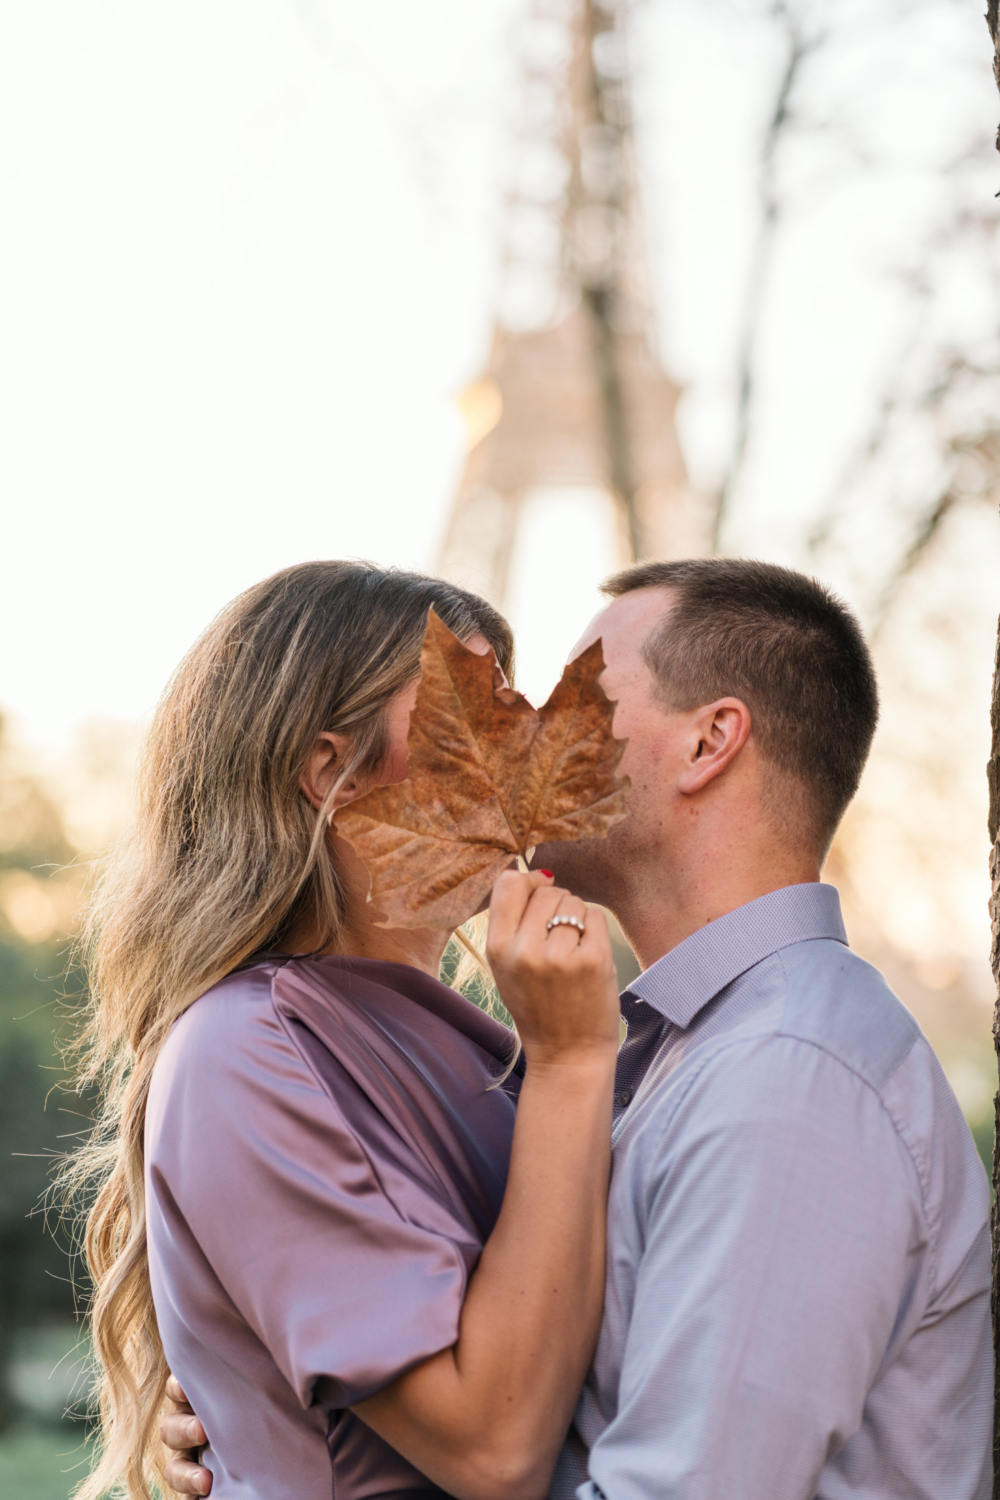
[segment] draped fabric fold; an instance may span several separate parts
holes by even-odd
[[[428,1481],[344,1410],[455,1340],[467,1279],[501,1208],[519,1079],[503,1079],[515,1044],[510,1032],[440,982],[408,966],[351,958],[292,959],[273,953],[229,976],[179,1018],[157,1063],[147,1111],[146,1148],[150,1270],[157,1315],[168,1359],[206,1424],[215,1496],[299,1500],[349,1500],[428,1491]]]

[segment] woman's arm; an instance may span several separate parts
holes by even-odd
[[[619,1016],[614,970],[605,920],[592,911],[582,939],[571,926],[547,931],[546,921],[557,912],[587,917],[585,905],[537,877],[509,874],[497,884],[491,906],[488,954],[500,991],[518,1026],[526,1058],[526,1074],[519,1100],[507,1188],[500,1216],[467,1288],[457,1342],[354,1408],[355,1413],[427,1476],[459,1500],[504,1500],[543,1497],[596,1343],[603,1300],[606,1214],[613,1087]]]
[[[491,904],[488,954],[502,996],[518,1026],[526,1058],[526,1073],[519,1100],[507,1187],[501,1213],[467,1288],[456,1342],[353,1408],[357,1415],[440,1487],[461,1500],[542,1500],[596,1342],[603,1300],[606,1203],[614,1068],[618,1041],[618,1007],[613,963],[605,920],[542,876],[510,873],[499,880]],[[183,1494],[208,1494],[210,1474],[180,1457],[168,1469],[168,1481]],[[204,1440],[191,1415],[180,1413],[163,1424],[164,1441],[180,1449]],[[587,921],[583,937],[571,926],[545,926],[555,913]]]

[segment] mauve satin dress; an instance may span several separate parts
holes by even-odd
[[[499,1213],[507,1175],[519,1078],[495,1087],[512,1054],[512,1035],[460,995],[413,967],[353,958],[292,959],[271,954],[217,983],[175,1023],[154,1070],[145,1125],[148,1254],[154,1303],[166,1357],[205,1424],[214,1500],[366,1500],[442,1493],[346,1409],[455,1340],[467,1279]]]

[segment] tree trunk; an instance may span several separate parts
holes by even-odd
[[[1000,627],[999,625],[991,707],[992,744],[987,769],[989,792],[988,829],[992,847],[990,857],[991,897],[991,963],[998,990],[998,998],[994,1013],[993,1031],[995,1046],[1000,1063],[1000,839],[997,834],[1000,830]],[[993,1166],[992,1253],[992,1289],[991,1300],[994,1342],[994,1429],[993,1444],[994,1466],[993,1500],[1000,1500],[1000,1148],[1000,1089],[995,1098],[995,1132]]]
[[[997,836],[1000,832],[1000,626],[999,624],[991,707],[991,753],[987,768],[989,795],[988,830],[991,843],[990,864],[991,892],[991,964],[998,991],[993,1028],[995,1046],[1000,1064],[1000,841]],[[994,1346],[994,1434],[993,1445],[994,1467],[993,1500],[1000,1500],[1000,1089],[995,1098],[995,1130],[993,1163],[992,1256],[992,1290],[991,1299]],[[995,80],[1000,89],[1000,0],[988,0],[986,19],[994,50],[993,68]],[[1000,152],[1000,129],[996,146]]]

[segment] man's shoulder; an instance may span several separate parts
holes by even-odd
[[[939,1065],[915,1021],[876,969],[835,939],[817,938],[800,941],[778,950],[738,978],[716,1013],[673,1048],[666,1048],[651,1069],[641,1115],[652,1138],[711,1120],[737,1128],[772,1117],[788,1123],[815,1121],[818,1112],[833,1121],[880,1119],[898,1136],[911,1115],[928,1119],[925,1098],[950,1092]]]
[[[914,1018],[898,1000],[879,971],[840,943],[799,944],[780,954],[787,984],[784,1008],[773,1036],[820,1049],[834,1066],[853,1075],[878,1102],[879,1108],[914,1166],[927,1219],[953,1245],[967,1246],[981,1227],[986,1209],[986,1179],[973,1139],[939,1061]],[[944,1242],[937,1252],[948,1261]],[[950,1232],[941,1231],[942,1223],[950,1223]]]
[[[785,981],[784,1001],[775,1020],[774,1034],[818,1046],[878,1092],[916,1050],[921,1053],[926,1047],[919,1026],[889,987],[879,971],[835,939],[818,939],[792,945],[778,954]]]

